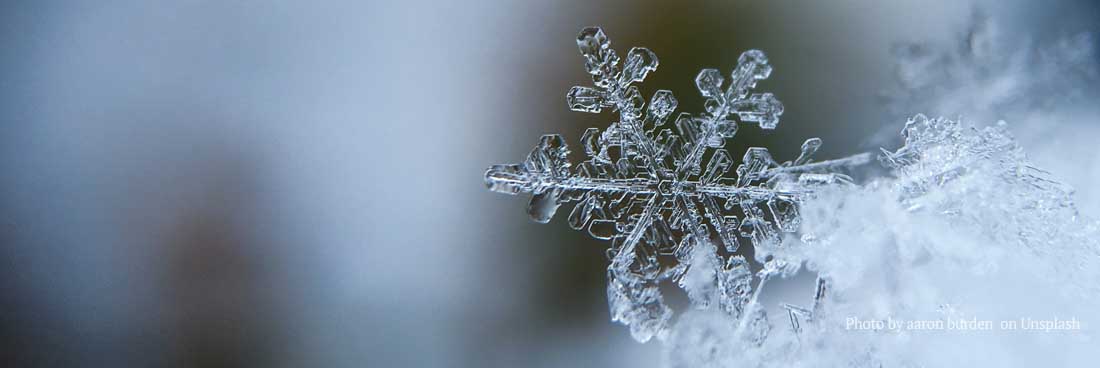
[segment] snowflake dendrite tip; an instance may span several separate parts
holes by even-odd
[[[576,41],[594,86],[573,86],[566,94],[567,105],[574,111],[597,113],[610,109],[619,117],[605,129],[588,128],[579,140],[587,159],[575,165],[569,161],[565,139],[559,134],[544,135],[522,163],[490,166],[484,177],[488,189],[507,194],[531,193],[527,211],[536,222],[547,223],[563,204],[574,204],[568,216],[569,225],[599,239],[610,240],[607,293],[612,320],[628,325],[634,338],[642,342],[667,336],[672,315],[658,287],[663,282],[674,282],[686,291],[694,308],[717,308],[738,321],[738,329],[750,342],[761,343],[766,337],[768,324],[763,309],[755,306],[761,285],[771,276],[790,276],[800,266],[770,258],[756,275],[757,287],[751,287],[754,277],[745,258],[736,254],[743,240],[758,248],[777,248],[783,235],[799,230],[799,203],[822,185],[851,182],[849,177],[832,171],[870,161],[869,153],[836,160],[813,162],[811,157],[822,143],[817,137],[806,140],[797,159],[777,163],[766,148],[750,147],[730,176],[735,161],[724,148],[726,139],[733,138],[744,123],[768,130],[776,128],[784,107],[772,93],[753,93],[756,84],[773,72],[764,53],[755,49],[742,53],[727,82],[718,69],[703,69],[694,81],[705,101],[702,113],[682,113],[671,119],[679,104],[670,90],[657,90],[646,103],[637,85],[659,66],[657,56],[647,48],[634,47],[621,60],[601,28],[585,28]],[[793,307],[787,309],[810,313],[807,309]]]

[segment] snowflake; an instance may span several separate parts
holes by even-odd
[[[811,157],[822,143],[817,137],[806,140],[797,159],[781,163],[774,160],[766,148],[749,147],[731,178],[727,175],[735,162],[724,148],[726,138],[734,138],[741,124],[754,123],[766,131],[776,128],[784,106],[770,93],[751,93],[757,82],[767,78],[772,70],[763,52],[756,50],[743,52],[727,83],[717,69],[703,69],[694,81],[705,101],[703,114],[680,113],[670,125],[669,119],[679,105],[670,90],[654,92],[647,106],[637,85],[658,67],[658,59],[650,49],[635,47],[621,60],[600,28],[585,28],[576,41],[594,87],[573,86],[565,96],[569,107],[575,111],[598,113],[608,108],[619,115],[604,131],[589,127],[580,138],[587,159],[576,165],[569,161],[567,144],[560,134],[544,135],[522,164],[493,165],[484,176],[490,190],[507,194],[532,193],[527,213],[537,222],[547,223],[562,204],[575,203],[567,218],[570,226],[599,239],[609,240],[608,295],[611,319],[629,326],[633,337],[642,342],[667,336],[672,314],[658,287],[663,281],[675,282],[688,293],[692,306],[703,310],[715,306],[738,322],[737,331],[757,345],[767,337],[768,325],[763,309],[756,307],[756,298],[768,277],[793,275],[801,265],[776,259],[765,259],[755,289],[748,261],[737,253],[742,237],[758,249],[779,247],[783,235],[799,229],[799,204],[822,185],[850,183],[850,177],[832,171],[871,161],[868,153],[837,160],[812,162]],[[797,317],[809,318],[812,311],[788,305],[793,329],[798,329]],[[819,281],[818,299],[824,294],[824,283]]]

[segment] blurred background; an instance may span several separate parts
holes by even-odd
[[[610,323],[606,305],[604,244],[569,229],[560,216],[547,225],[534,224],[525,214],[526,199],[490,193],[482,181],[487,165],[521,161],[542,133],[561,133],[573,145],[586,127],[605,127],[613,115],[569,112],[563,98],[569,86],[590,84],[573,40],[583,26],[601,25],[621,54],[633,46],[649,46],[660,58],[660,66],[641,87],[646,96],[661,88],[675,91],[682,112],[703,110],[692,80],[700,68],[718,68],[728,74],[744,49],[764,49],[776,70],[757,90],[774,92],[787,107],[779,128],[768,134],[745,128],[727,148],[735,154],[750,146],[766,146],[781,160],[794,158],[803,139],[820,136],[826,143],[817,157],[826,158],[897,146],[896,133],[911,114],[964,116],[981,125],[1006,119],[1039,164],[1076,187],[1085,213],[1100,208],[1100,194],[1091,188],[1100,176],[1100,160],[1095,152],[1099,6],[1091,1],[891,2],[864,0],[807,2],[779,1],[448,2],[136,1],[7,1],[0,5],[0,123],[0,358],[6,366],[355,367],[658,366],[660,344],[635,344],[624,327]],[[809,298],[809,274],[769,290],[768,299]]]

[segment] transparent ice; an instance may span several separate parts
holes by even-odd
[[[763,367],[885,367],[958,366],[974,356],[991,366],[1067,365],[1094,359],[1097,340],[1089,330],[1041,334],[1012,331],[995,334],[901,330],[854,331],[845,328],[846,318],[911,320],[1077,318],[1087,323],[1100,315],[1100,224],[1080,214],[1072,199],[1074,191],[1031,163],[1004,123],[979,128],[957,120],[913,116],[901,130],[904,145],[876,155],[888,174],[857,185],[847,173],[875,160],[871,153],[815,163],[811,158],[822,140],[807,139],[798,158],[780,163],[764,148],[749,148],[736,166],[723,145],[745,125],[774,130],[783,110],[775,96],[751,90],[772,72],[763,53],[754,50],[743,53],[727,82],[719,70],[704,69],[695,80],[706,101],[702,113],[672,115],[678,106],[670,91],[656,91],[646,104],[637,86],[659,63],[650,50],[635,47],[621,61],[600,28],[583,29],[577,42],[595,86],[571,88],[566,97],[569,108],[584,112],[617,111],[617,119],[605,129],[589,128],[580,139],[587,159],[574,166],[562,135],[545,135],[522,163],[491,166],[485,176],[487,187],[500,193],[532,195],[527,212],[535,222],[548,222],[562,205],[572,204],[567,220],[571,227],[609,241],[608,300],[612,320],[627,325],[637,341],[662,340],[667,365],[681,367],[740,366]],[[770,319],[759,298],[768,280],[802,271],[818,275],[812,293],[801,302],[780,304],[786,315]],[[691,307],[674,318],[659,285],[673,282],[688,295]],[[753,259],[745,259],[737,250],[743,242],[753,247]]]
[[[643,342],[668,335],[672,314],[659,289],[660,282],[673,281],[686,291],[694,307],[704,309],[714,305],[737,321],[738,329],[758,345],[766,336],[766,317],[756,305],[756,297],[769,277],[792,275],[800,266],[777,260],[766,263],[754,289],[748,261],[735,254],[744,238],[756,247],[777,247],[783,234],[798,230],[798,203],[822,186],[851,183],[850,177],[833,171],[871,161],[869,153],[832,161],[813,162],[811,157],[822,143],[817,137],[806,140],[797,159],[780,163],[763,147],[748,148],[738,166],[724,148],[725,140],[735,136],[741,124],[753,123],[761,129],[775,129],[784,107],[771,93],[752,93],[757,82],[768,77],[772,70],[763,52],[756,50],[745,51],[726,81],[718,69],[703,69],[694,82],[706,100],[702,114],[681,113],[671,120],[678,103],[670,90],[655,91],[647,105],[637,85],[659,66],[654,52],[636,46],[621,60],[601,28],[585,28],[576,41],[593,82],[593,87],[575,86],[565,95],[568,106],[575,111],[596,113],[607,109],[617,112],[618,119],[602,131],[590,127],[579,140],[588,159],[576,165],[569,162],[567,145],[561,134],[544,135],[523,163],[490,166],[484,178],[489,189],[506,194],[531,193],[528,213],[534,221],[547,223],[562,204],[575,203],[567,218],[569,225],[599,239],[609,240],[608,297],[612,320],[628,325],[634,338]]]

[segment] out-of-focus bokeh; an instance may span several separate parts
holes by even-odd
[[[908,111],[896,99],[898,44],[915,42],[949,51],[969,36],[976,17],[998,21],[1002,46],[1026,48],[1100,30],[1098,7],[1088,1],[1035,4],[852,0],[831,2],[761,1],[470,2],[112,1],[9,1],[0,6],[0,123],[0,344],[0,360],[15,366],[387,367],[656,366],[660,361],[660,344],[636,344],[623,327],[609,323],[604,290],[604,245],[568,228],[559,218],[544,226],[526,219],[524,199],[487,192],[481,179],[487,165],[521,161],[541,133],[562,133],[572,145],[587,127],[604,127],[612,116],[569,112],[563,98],[569,86],[588,83],[573,39],[582,27],[601,24],[621,53],[635,45],[654,49],[662,63],[641,88],[647,95],[658,89],[673,89],[684,112],[702,110],[692,81],[700,68],[716,67],[728,72],[741,52],[753,47],[766,51],[776,71],[759,89],[775,93],[787,107],[779,128],[770,134],[743,128],[730,152],[767,145],[777,157],[795,157],[804,138],[823,137],[822,158],[894,146],[891,136],[913,112],[952,116],[966,111]],[[1053,134],[1036,115],[987,117],[1024,121],[1025,142],[1041,142],[1038,158],[1075,185],[1092,209],[1100,206],[1088,185],[1100,177],[1100,160],[1074,129],[1096,132],[1094,88],[1054,107],[1086,118],[1064,118]],[[767,298],[809,298],[797,278]],[[1058,155],[1072,151],[1087,169],[1082,173]],[[1096,38],[1086,38],[1071,47],[1096,49]],[[1093,51],[1085,54],[1082,66],[1097,64]],[[920,107],[952,106],[927,101]]]

